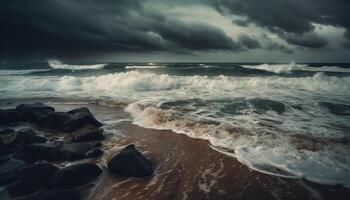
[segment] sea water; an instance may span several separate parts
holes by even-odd
[[[350,64],[298,64],[294,63],[280,64],[214,63],[83,63],[65,64],[51,59],[48,63],[3,64],[0,69],[0,94],[2,99],[64,98],[69,100],[82,99],[88,101],[126,103],[125,111],[130,114],[135,124],[145,127],[157,129],[166,129],[193,137],[208,140],[214,149],[234,157],[252,169],[265,173],[280,176],[294,178],[302,177],[314,182],[333,185],[340,184],[350,188]]]

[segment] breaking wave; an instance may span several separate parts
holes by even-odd
[[[173,93],[173,95],[205,95],[209,97],[211,95],[221,95],[225,94],[229,95],[233,92],[238,93],[246,93],[250,91],[259,92],[272,93],[278,90],[313,91],[318,92],[329,92],[333,93],[342,92],[348,93],[350,90],[350,77],[337,77],[327,76],[321,73],[318,73],[310,77],[294,78],[272,77],[236,77],[218,76],[214,77],[200,76],[172,76],[164,74],[159,75],[150,73],[144,73],[136,71],[124,72],[98,76],[84,77],[68,76],[48,78],[46,77],[34,77],[22,78],[13,82],[3,87],[2,90],[20,91],[24,93],[31,91],[44,90],[60,92],[81,92],[85,94],[109,96],[112,95],[118,95],[126,92],[135,91],[161,91],[174,90],[178,89],[178,93]],[[134,94],[137,95],[142,95],[142,93],[128,93],[128,95]],[[199,94],[193,93],[193,91],[199,92]]]
[[[190,116],[185,116],[174,110],[165,110],[152,106],[148,106],[137,102],[128,105],[126,109],[134,118],[134,123],[142,127],[164,130],[169,130],[192,137],[207,140],[213,145],[215,149],[229,155],[236,157],[239,161],[253,169],[268,174],[292,178],[298,178],[302,177],[318,183],[332,185],[341,184],[346,187],[350,187],[350,159],[348,155],[350,151],[349,147],[343,143],[325,139],[317,139],[305,137],[301,135],[297,135],[277,134],[256,128],[246,126],[242,127],[229,121],[215,121],[204,119],[196,119]]]
[[[59,69],[74,70],[72,71],[77,70],[96,69],[100,69],[104,68],[107,64],[103,64],[85,65],[74,65],[64,64],[59,61],[55,60],[49,60],[48,63],[51,68],[55,69]]]
[[[281,95],[285,92],[298,92],[307,91],[335,93],[344,93],[348,94],[350,90],[350,77],[333,77],[318,73],[310,77],[293,78],[273,77],[238,77],[218,76],[214,77],[200,76],[172,76],[165,74],[144,73],[137,71],[131,71],[127,72],[115,73],[105,75],[85,77],[68,76],[47,78],[48,77],[26,77],[16,80],[12,84],[7,84],[2,87],[2,91],[22,92],[22,95],[32,92],[45,91],[56,93],[64,92],[68,94],[72,93],[76,94],[108,96],[116,96],[120,95],[137,97],[145,95],[150,97],[155,94],[147,93],[136,93],[137,91],[160,92],[168,91],[167,95],[174,97],[189,97],[194,96],[208,98],[225,95],[232,96],[241,94],[248,95],[251,93],[255,95],[259,93],[272,94],[279,90]]]
[[[200,67],[207,68],[219,68],[219,66],[213,65],[203,64],[199,64]]]
[[[215,149],[235,157],[241,162],[254,169],[265,173],[288,177],[302,177],[315,182],[326,184],[342,184],[350,188],[350,153],[348,133],[349,127],[349,117],[350,76],[338,77],[319,72],[307,77],[260,76],[248,77],[226,76],[202,76],[158,74],[146,72],[139,70],[131,70],[123,72],[113,73],[96,76],[74,76],[72,72],[67,76],[2,76],[0,80],[0,93],[5,97],[10,98],[27,97],[59,97],[83,99],[103,100],[114,102],[127,102],[126,111],[131,114],[136,124],[146,127],[160,129],[167,129],[193,137],[208,140]]]
[[[124,68],[126,69],[153,69],[162,68],[166,68],[166,66],[160,65],[129,65]]]
[[[256,69],[271,72],[279,74],[284,73],[288,74],[293,72],[294,71],[300,71],[319,72],[333,72],[346,73],[350,73],[350,68],[346,68],[335,66],[312,67],[309,66],[304,64],[299,64],[292,63],[288,64],[271,64],[251,65],[242,65],[243,68]]]

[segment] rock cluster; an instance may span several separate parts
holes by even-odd
[[[87,108],[80,108],[65,112],[56,112],[54,108],[40,103],[22,104],[13,109],[0,109],[0,153],[0,187],[5,187],[11,197],[21,200],[78,200],[81,198],[77,188],[90,182],[98,177],[103,171],[97,164],[89,162],[77,163],[61,168],[60,168],[49,162],[63,162],[67,161],[71,162],[83,159],[101,156],[104,152],[99,148],[103,145],[99,141],[104,139],[103,129],[100,128],[102,125],[91,113]],[[113,157],[108,163],[108,170],[112,173],[122,176],[133,177],[138,177],[149,176],[153,174],[154,170],[152,162],[145,156],[131,143]],[[59,141],[40,134],[30,128],[15,130],[10,128],[24,123],[34,124],[38,126],[60,131],[64,136],[63,141]]]
[[[0,130],[0,187],[5,186],[11,197],[24,200],[57,200],[76,200],[80,199],[80,195],[76,188],[85,184],[96,178],[102,173],[102,169],[98,165],[88,162],[70,165],[61,169],[48,162],[56,161],[74,161],[92,157],[102,156],[103,152],[92,142],[104,139],[102,125],[91,113],[87,108],[81,108],[65,112],[56,112],[54,108],[40,103],[22,104],[13,109],[0,109],[0,125],[5,128]],[[15,127],[23,122],[34,124],[38,126],[61,131],[65,136],[63,141],[49,140],[44,136],[29,128],[16,130],[7,127]]]

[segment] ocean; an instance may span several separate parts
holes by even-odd
[[[279,64],[219,63],[83,63],[65,64],[54,60],[43,63],[13,64],[2,63],[0,69],[0,101],[7,101],[23,99],[56,99],[68,102],[95,103],[111,106],[123,104],[135,125],[154,129],[169,130],[195,138],[208,140],[214,149],[222,153],[233,157],[250,168],[265,173],[278,176],[294,178],[303,178],[320,184],[350,186],[350,64],[324,64],[320,63],[306,64],[293,63]]]

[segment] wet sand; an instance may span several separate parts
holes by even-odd
[[[129,122],[123,122],[114,127],[119,130],[127,136],[125,137],[116,144],[108,140],[106,145],[109,152],[106,156],[107,158],[112,155],[125,145],[130,143],[134,144],[154,162],[157,167],[156,172],[154,176],[140,179],[132,178],[133,179],[112,175],[105,172],[102,181],[93,193],[92,199],[160,199],[270,199],[348,199],[350,196],[350,190],[345,188],[339,187],[324,186],[308,182],[301,179],[288,179],[264,174],[250,169],[236,160],[236,159],[213,150],[208,142],[203,140],[190,138],[184,135],[180,135],[169,131],[163,131],[148,129],[133,125]]]
[[[234,158],[214,150],[206,140],[194,139],[184,135],[177,134],[171,131],[163,131],[144,128],[134,125],[130,121],[120,122],[112,122],[129,116],[119,107],[112,107],[100,106],[95,104],[81,105],[48,102],[42,101],[53,106],[58,110],[66,110],[86,106],[102,122],[110,121],[104,128],[124,134],[123,137],[110,135],[102,142],[105,153],[101,158],[92,161],[98,163],[105,170],[99,179],[80,189],[85,199],[94,200],[111,200],[150,199],[154,200],[177,199],[284,199],[296,199],[300,200],[307,199],[324,199],[345,200],[350,198],[350,189],[339,186],[326,186],[313,183],[300,179],[288,179],[264,174],[250,169],[239,162]],[[108,160],[126,145],[131,143],[135,144],[138,149],[151,159],[157,169],[153,176],[142,178],[130,178],[114,175],[108,172],[106,166]],[[23,101],[9,105],[12,107]],[[51,130],[39,129],[44,132]]]

